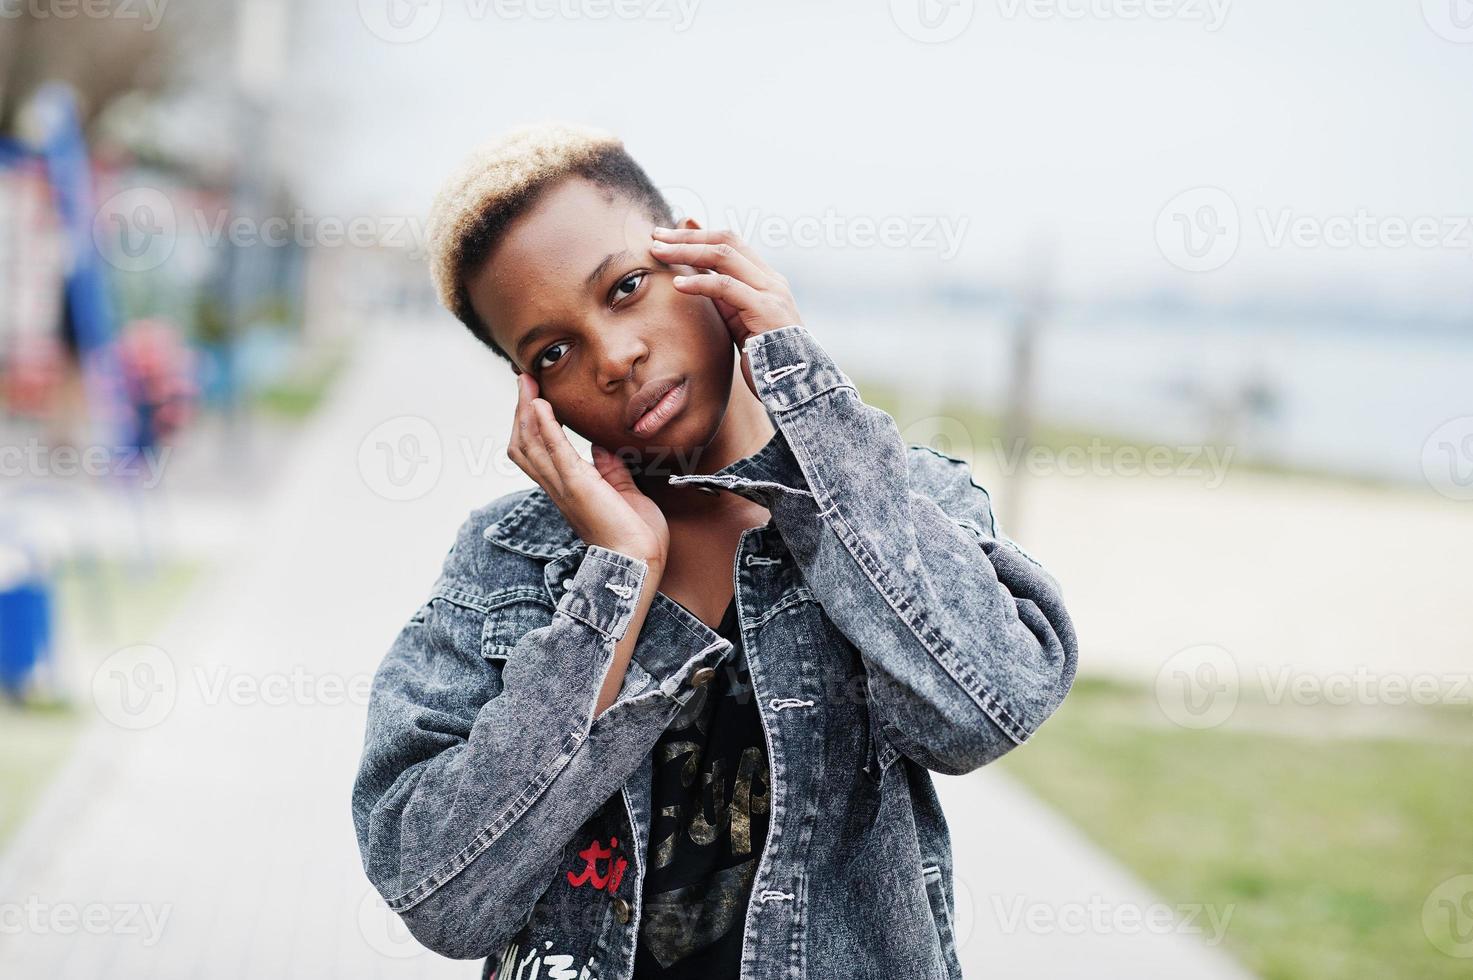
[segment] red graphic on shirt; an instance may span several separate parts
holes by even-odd
[[[613,854],[619,843],[617,837],[611,837],[609,846],[605,847],[596,839],[585,849],[577,853],[586,863],[582,871],[575,875],[572,871],[566,872],[568,883],[574,887],[580,887],[590,882],[595,889],[601,889],[612,893],[616,891],[627,866],[627,860],[622,857],[614,859]],[[604,873],[599,873],[599,864],[602,860],[608,862]]]

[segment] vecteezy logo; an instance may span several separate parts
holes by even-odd
[[[712,229],[706,206],[700,195],[690,188],[669,185],[659,187],[659,193],[671,210],[672,226],[678,227],[680,221],[687,217],[694,218],[702,229]],[[652,218],[649,207],[644,202],[631,202],[623,217],[624,235],[629,249],[637,253],[647,250],[650,244],[648,231]]]
[[[1473,416],[1464,416],[1448,420],[1431,433],[1423,445],[1421,462],[1424,476],[1433,489],[1447,498],[1462,501],[1473,501]]]
[[[413,43],[429,35],[437,26],[443,12],[443,0],[358,0],[359,17],[369,31],[381,39],[390,43]]]
[[[1473,0],[1422,0],[1422,12],[1425,21],[1434,33],[1446,40],[1456,43],[1473,43]]]
[[[400,416],[381,423],[364,438],[358,450],[359,471],[366,485],[375,493],[388,500],[403,501],[418,499],[434,488],[438,482],[443,464],[443,450],[438,432],[428,420],[415,416]]]
[[[1463,874],[1452,877],[1434,888],[1425,901],[1422,912],[1422,922],[1424,933],[1434,948],[1448,956],[1458,958],[1473,958],[1473,874]]]
[[[890,7],[892,19],[899,29],[911,38],[924,43],[942,43],[960,36],[969,26],[975,13],[975,0],[891,0]]]
[[[118,727],[134,730],[150,728],[164,721],[174,708],[178,694],[177,675],[172,660],[166,652],[156,646],[136,645],[115,651],[102,662],[93,675],[92,684],[93,699],[99,713],[107,720]]]
[[[902,442],[908,445],[920,445],[940,454],[954,458],[976,459],[976,447],[971,432],[960,420],[946,416],[929,416],[906,424],[901,431]]]
[[[1232,259],[1239,245],[1241,232],[1239,212],[1233,199],[1223,190],[1213,187],[1199,187],[1182,192],[1170,200],[1158,214],[1155,227],[1156,242],[1163,256],[1174,265],[1186,271],[1202,272],[1219,269]]]
[[[386,904],[376,890],[369,886],[358,906],[357,917],[359,930],[366,943],[376,952],[386,957],[400,959],[418,956],[426,951],[413,937],[404,923]]]
[[[97,251],[108,263],[125,272],[139,272],[151,270],[163,264],[173,253],[177,240],[176,216],[170,199],[156,188],[139,187],[120,192],[103,203],[94,216],[92,234]]]
[[[1229,651],[1217,645],[1201,644],[1178,651],[1163,664],[1156,677],[1155,692],[1157,703],[1164,715],[1175,724],[1188,729],[1207,729],[1220,725],[1232,715],[1239,698],[1240,678],[1237,663]]]
[[[953,939],[957,951],[964,950],[973,934],[975,925],[975,907],[974,898],[967,880],[954,874],[953,879],[953,891],[955,910],[953,925]]]
[[[687,217],[693,218],[704,228],[710,228],[707,208],[704,201],[698,193],[689,188],[678,186],[662,186],[659,191],[670,207],[676,223]]]

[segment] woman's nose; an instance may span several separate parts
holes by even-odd
[[[600,380],[604,387],[612,389],[633,376],[635,367],[647,354],[647,349],[643,343],[633,336],[621,338],[610,338],[602,345],[599,355]]]

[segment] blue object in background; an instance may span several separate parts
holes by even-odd
[[[37,578],[26,578],[10,584],[0,584],[0,692],[19,698],[32,672],[48,656],[52,630],[51,593],[45,582]]]

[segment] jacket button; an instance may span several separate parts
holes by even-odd
[[[631,907],[627,901],[621,898],[616,898],[613,902],[613,911],[618,921],[622,924],[626,924],[630,921],[631,915]]]
[[[700,687],[708,683],[715,675],[715,669],[710,667],[702,667],[695,671],[692,675],[689,682],[692,687]]]
[[[572,578],[565,578],[562,582],[562,586],[564,590],[569,590],[573,588],[574,582]]]

